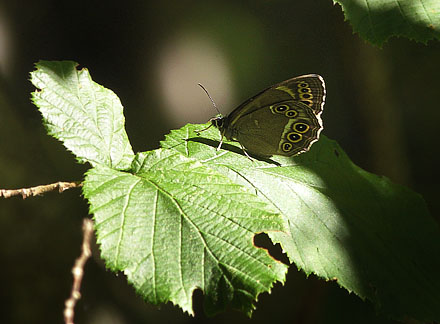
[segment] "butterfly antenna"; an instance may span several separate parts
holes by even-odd
[[[205,87],[200,83],[198,83],[198,84],[205,92],[211,101],[214,107],[218,113],[218,114],[222,114],[221,113],[217,107],[214,101]]]

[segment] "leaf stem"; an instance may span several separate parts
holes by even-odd
[[[37,186],[28,188],[14,189],[0,189],[0,197],[9,198],[15,196],[21,195],[23,199],[24,199],[30,196],[35,196],[40,195],[53,190],[58,189],[59,193],[61,193],[66,190],[71,188],[82,187],[82,182],[78,181],[72,182],[58,182],[50,184]]]
[[[74,280],[72,286],[71,295],[65,302],[64,316],[64,320],[66,324],[74,324],[74,309],[77,302],[81,297],[80,289],[82,280],[84,273],[84,266],[86,262],[91,256],[91,240],[93,232],[93,221],[88,218],[83,219],[83,235],[82,250],[81,255],[77,258],[73,267],[72,272]]]

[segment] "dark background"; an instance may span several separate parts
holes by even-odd
[[[326,79],[328,95],[323,116],[325,128],[323,133],[340,144],[356,164],[371,172],[389,177],[395,182],[408,186],[424,197],[433,216],[438,219],[440,208],[438,184],[438,135],[440,75],[440,43],[432,41],[425,45],[402,38],[393,38],[380,49],[370,45],[353,33],[340,8],[329,1],[126,1],[122,2],[13,1],[0,0],[0,188],[20,188],[60,181],[81,180],[88,166],[78,164],[59,142],[46,135],[39,112],[30,102],[30,93],[34,90],[28,79],[34,63],[40,60],[73,60],[88,68],[94,80],[115,92],[125,106],[126,128],[135,152],[155,149],[169,130],[189,123],[204,122],[216,114],[207,97],[197,86],[198,81],[206,86],[225,115],[242,101],[274,83],[305,73],[319,73]],[[0,323],[61,323],[64,300],[70,295],[72,277],[70,271],[75,259],[80,253],[82,219],[88,215],[88,207],[78,188],[61,194],[52,193],[30,199],[13,198],[0,200]],[[199,291],[195,295],[196,317],[192,318],[168,303],[160,308],[144,303],[125,282],[125,277],[106,271],[95,245],[93,258],[86,265],[81,300],[76,308],[76,323],[142,323],[171,322],[228,323],[248,321],[243,314],[231,310],[208,320],[202,313],[203,296]],[[376,313],[372,306],[335,285],[305,275],[292,266],[285,286],[276,285],[271,295],[264,294],[260,296],[252,322],[297,323],[392,323]]]

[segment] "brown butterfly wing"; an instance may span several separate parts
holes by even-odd
[[[235,139],[241,143],[249,152],[262,156],[282,155],[287,156],[292,156],[308,150],[313,143],[318,140],[322,127],[322,122],[320,117],[315,115],[313,111],[303,103],[291,100],[287,100],[270,106],[266,109],[259,109],[249,114],[242,116],[237,122],[234,127]]]
[[[227,138],[238,141],[250,152],[262,156],[280,155],[291,156],[308,150],[313,143],[318,140],[322,125],[320,115],[323,109],[325,97],[325,87],[323,79],[318,75],[306,75],[287,80],[266,89],[242,104],[228,116],[222,131]]]
[[[253,112],[254,111],[285,100],[292,100],[302,102],[308,106],[314,111],[316,115],[320,115],[323,109],[326,94],[325,83],[322,77],[316,74],[310,74],[289,79],[274,85],[262,91],[244,102],[228,115],[228,118],[232,124],[242,116]],[[309,87],[304,87],[305,84]]]

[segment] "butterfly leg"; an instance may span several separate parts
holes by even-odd
[[[194,130],[194,132],[198,135],[200,135],[200,133],[209,129],[212,125],[211,123],[209,126],[201,130]]]
[[[223,141],[223,135],[221,135],[220,143],[219,144],[217,148],[217,151],[219,151],[222,145]]]
[[[253,162],[254,160],[255,159],[251,158],[245,149],[243,145],[239,142],[240,145],[243,152],[246,156],[246,157],[252,161]]]

